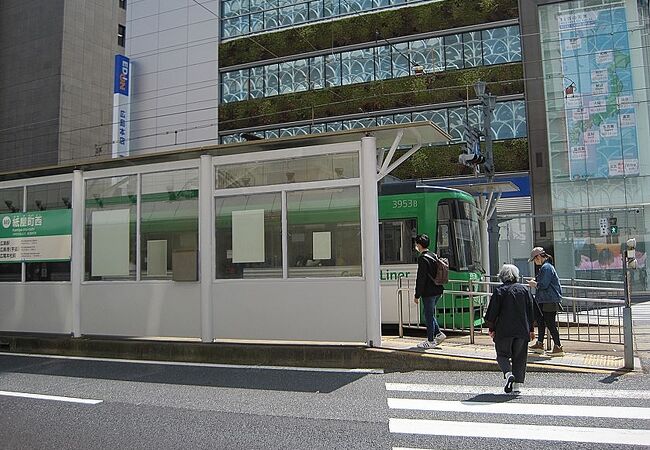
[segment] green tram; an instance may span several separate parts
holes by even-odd
[[[397,289],[399,285],[411,288],[408,294],[404,291],[402,303],[403,319],[405,324],[410,311],[410,324],[424,325],[423,311],[412,302],[417,270],[417,254],[414,241],[417,234],[427,233],[431,240],[430,249],[442,257],[448,258],[450,266],[450,283],[444,287],[450,291],[468,291],[468,280],[479,280],[482,276],[480,235],[477,211],[473,197],[468,193],[454,189],[420,184],[413,182],[382,183],[379,192],[380,262],[381,308],[382,324],[395,324],[399,322]],[[442,328],[468,329],[470,324],[469,311],[469,295],[446,293],[437,305],[436,316]],[[473,300],[475,326],[482,323],[480,308],[485,299],[475,295]]]

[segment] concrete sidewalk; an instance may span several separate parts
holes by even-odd
[[[414,347],[423,338],[402,338],[385,336],[383,346],[372,348],[362,345],[299,343],[262,343],[222,342],[207,343],[161,339],[114,339],[94,337],[72,338],[68,336],[14,335],[0,335],[0,353],[54,355],[64,356],[222,364],[253,366],[280,366],[357,369],[379,369],[402,372],[417,370],[450,371],[498,371],[493,347],[484,341],[490,337],[479,337],[476,344],[470,346],[468,335],[450,336],[439,349],[421,350]],[[623,358],[615,353],[605,354],[593,352],[579,352],[575,349],[562,358],[531,356],[528,370],[546,372],[586,372],[609,373],[621,370],[623,366]]]
[[[531,368],[540,367],[561,367],[578,371],[591,370],[619,371],[624,369],[623,345],[617,344],[605,344],[589,342],[562,341],[566,355],[559,357],[529,353],[528,362]],[[420,337],[414,337],[382,336],[383,347],[397,350],[448,356],[453,357],[465,357],[494,362],[496,358],[496,353],[491,338],[486,334],[476,334],[474,344],[469,344],[469,336],[457,334],[447,333],[448,337],[438,348],[423,350],[415,346],[424,339]]]

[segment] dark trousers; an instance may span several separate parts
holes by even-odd
[[[435,336],[437,336],[440,332],[439,326],[436,319],[435,314],[435,310],[437,301],[439,300],[440,296],[432,296],[430,297],[422,297],[422,300],[424,308],[424,313],[427,331],[427,338],[429,342],[433,341]]]
[[[559,333],[556,322],[556,312],[543,312],[542,316],[538,318],[538,342],[543,343],[545,335],[545,329],[548,328],[550,334],[553,340],[555,345],[561,346]]]
[[[512,372],[515,378],[515,382],[523,383],[525,379],[527,360],[528,345],[529,339],[518,337],[507,337],[499,338],[497,334],[494,340],[495,347],[497,355],[497,362],[500,368],[503,373]]]

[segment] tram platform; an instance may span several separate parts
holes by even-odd
[[[346,344],[327,342],[315,344],[311,342],[249,341],[203,343],[192,339],[183,340],[164,338],[153,339],[94,337],[86,336],[79,338],[57,335],[2,334],[0,338],[0,353],[36,354],[138,360],[147,360],[254,366],[280,366],[357,369],[379,369],[402,372],[417,370],[460,371],[498,371],[494,351],[487,336],[478,336],[474,344],[469,344],[469,337],[465,335],[450,336],[439,348],[424,350],[415,348],[421,337],[400,338],[395,336],[384,336],[382,347],[370,347],[360,344]],[[585,343],[565,342],[566,355],[562,357],[549,357],[530,355],[528,370],[532,372],[607,373],[623,371],[622,349],[609,348],[600,344],[587,347]]]

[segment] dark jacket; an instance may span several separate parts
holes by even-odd
[[[562,290],[557,273],[553,265],[546,261],[541,267],[536,277],[537,285],[535,299],[538,303],[560,303],[562,298]]]
[[[534,320],[535,320],[533,299],[528,287],[514,282],[509,282],[503,284],[495,289],[489,303],[487,311],[485,315],[485,320],[491,332],[495,331],[497,337],[516,337],[528,339],[530,332],[534,330]]]
[[[426,249],[418,258],[418,267],[415,293],[415,297],[419,298],[437,296],[443,294],[444,286],[435,284],[432,278],[435,278],[436,274],[436,264],[431,259],[431,257],[425,257],[425,253],[434,254]]]

